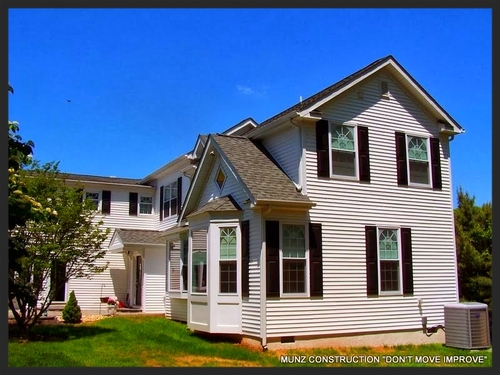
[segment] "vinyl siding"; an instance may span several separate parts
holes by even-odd
[[[261,283],[260,279],[261,275],[260,265],[260,261],[262,242],[262,227],[260,210],[245,210],[243,220],[249,220],[250,251],[249,258],[249,297],[242,300],[242,333],[247,335],[260,337],[261,328]]]
[[[386,75],[373,78],[320,108],[325,118],[339,122],[351,121],[369,128],[371,183],[366,183],[337,179],[318,179],[316,167],[316,145],[314,124],[305,125],[303,134],[306,155],[307,193],[317,205],[310,210],[310,221],[322,223],[324,292],[323,300],[285,298],[267,303],[267,324],[268,336],[275,337],[292,335],[339,334],[371,332],[402,329],[421,329],[421,316],[427,316],[429,326],[444,323],[443,303],[457,301],[457,291],[448,139],[441,137],[441,164],[443,188],[440,192],[430,188],[398,187],[397,182],[394,131],[409,132],[437,137],[438,133],[435,120],[430,118]],[[410,296],[388,296],[366,297],[365,225],[392,227],[411,227],[412,234],[414,295]],[[389,81],[389,88],[392,96],[390,100],[380,98],[379,82],[381,78]],[[358,88],[364,91],[364,100],[358,99]],[[418,299],[422,299],[422,311],[418,306]]]
[[[166,276],[166,249],[146,248],[144,258],[144,297],[142,309],[146,313],[165,313],[165,308],[164,303]]]
[[[264,139],[262,143],[266,149],[270,152],[281,167],[294,183],[300,184],[299,171],[299,165],[301,157],[301,145],[299,133],[299,129],[297,127],[293,126]]]
[[[249,198],[249,197],[240,182],[235,177],[231,170],[219,156],[213,165],[213,166],[205,185],[196,209],[198,209],[208,202],[214,199],[231,194],[241,207],[243,206],[243,202]],[[221,166],[226,176],[226,180],[221,191],[215,182],[215,178],[219,168]]]
[[[82,310],[91,310],[96,311],[106,309],[106,305],[100,303],[101,291],[102,288],[102,296],[116,296],[123,301],[127,299],[129,279],[128,259],[124,254],[107,252],[104,258],[97,261],[96,265],[103,265],[109,262],[108,268],[104,272],[93,275],[91,279],[82,278],[78,279],[74,278],[69,280],[67,286],[67,298],[71,290],[75,290],[75,295]],[[129,192],[136,192],[140,195],[145,195],[154,196],[156,190],[149,188],[117,186],[102,184],[88,184],[84,187],[84,191],[96,191],[100,192],[100,198],[102,201],[102,190],[111,190],[111,207],[110,214],[104,215],[98,214],[94,221],[103,220],[102,229],[110,228],[110,232],[106,240],[102,245],[103,248],[108,248],[114,228],[137,229],[153,229],[155,220],[154,215],[147,215],[129,216]]]

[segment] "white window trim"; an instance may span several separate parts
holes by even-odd
[[[85,193],[85,198],[83,199],[87,199],[87,194],[98,194],[98,198],[97,207],[96,211],[99,211],[99,213],[102,209],[102,191],[86,190]]]
[[[378,282],[378,287],[379,295],[383,296],[398,295],[403,295],[403,289],[402,266],[402,249],[401,228],[392,226],[377,226],[377,260]],[[399,291],[381,291],[381,269],[380,265],[381,261],[380,252],[380,232],[384,230],[393,230],[397,231],[398,249],[398,260],[399,264],[398,271],[398,277]]]
[[[208,290],[210,273],[209,266],[209,251],[208,251],[210,244],[209,233],[209,228],[205,226],[195,226],[189,230],[188,239],[188,294],[198,296],[208,296]],[[200,230],[206,230],[206,268],[207,272],[206,279],[206,290],[203,292],[197,292],[193,291],[192,279],[193,255],[193,233]]]
[[[182,268],[184,264],[182,257],[183,250],[188,253],[189,242],[187,238],[180,238],[180,247],[179,278],[180,280],[179,289],[172,289],[171,286],[171,249],[171,244],[176,241],[172,240],[167,242],[167,247],[168,251],[167,256],[167,265],[166,263],[167,271],[167,278],[166,291],[169,295],[170,298],[176,298],[187,299],[188,290],[183,290],[183,283]],[[187,263],[187,286],[189,289],[189,277],[190,273],[189,266],[189,260]],[[183,249],[182,241],[186,241],[187,247]]]
[[[144,195],[138,194],[138,203],[137,209],[138,215],[143,216],[141,215],[148,216],[154,215],[154,197],[150,195]],[[151,204],[151,213],[149,214],[143,213],[142,214],[140,209],[141,205],[141,197],[146,198],[151,198],[152,203]]]
[[[279,265],[280,273],[279,277],[280,297],[285,298],[309,297],[310,291],[310,287],[309,264],[310,260],[309,243],[309,223],[301,221],[283,221],[279,220]],[[305,258],[306,262],[305,267],[305,293],[284,293],[283,290],[283,231],[283,225],[297,225],[304,226],[305,244]]]
[[[359,181],[359,163],[358,159],[359,157],[357,132],[357,128],[358,124],[353,122],[343,122],[329,121],[328,136],[328,144],[329,168],[329,172],[330,178],[335,179],[354,181]],[[355,157],[354,164],[355,176],[348,176],[333,174],[333,170],[332,149],[331,145],[332,141],[332,129],[337,126],[345,126],[352,127],[353,131],[355,146]]]
[[[239,224],[234,222],[228,222],[215,225],[217,229],[217,242],[219,245],[217,248],[218,249],[217,258],[217,270],[218,280],[217,291],[217,295],[222,296],[240,296],[241,287],[240,283],[241,273],[240,269],[241,267],[241,258],[240,254],[241,244],[241,233]],[[230,292],[220,292],[220,261],[236,261],[236,292],[228,293]],[[220,258],[220,233],[221,228],[234,228],[236,233],[236,258],[229,260]]]
[[[427,134],[405,133],[406,156],[407,174],[408,182],[408,186],[415,187],[419,187],[430,188],[433,186],[432,175],[431,154],[430,143],[430,136]],[[411,182],[410,162],[409,153],[409,137],[421,138],[426,140],[427,148],[427,154],[428,160],[427,158],[428,168],[429,182],[430,183],[426,184]]]
[[[166,192],[168,187],[170,192],[172,189],[171,190],[172,185],[177,183],[177,180],[176,180],[169,183],[164,184],[163,187],[163,198],[162,202],[159,203],[163,206],[166,201],[167,203],[166,197]],[[169,208],[168,216],[164,209],[160,212],[163,212],[163,219],[166,219],[180,214],[180,212],[175,213],[177,214],[172,214],[172,206],[170,203]],[[179,199],[179,188],[177,184],[177,199]],[[169,201],[171,202],[173,199],[170,197]]]

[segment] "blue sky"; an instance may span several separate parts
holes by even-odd
[[[390,54],[417,80],[466,131],[451,143],[453,190],[454,196],[459,185],[476,198],[478,205],[492,200],[492,9],[437,9],[336,9],[14,9],[8,9],[8,78],[16,93],[9,95],[8,118],[19,122],[21,137],[35,141],[34,157],[42,162],[59,161],[62,172],[135,178],[144,177],[171,160],[192,149],[199,133],[221,132],[248,117],[261,122],[369,64],[375,60]]]

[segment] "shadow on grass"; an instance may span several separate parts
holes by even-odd
[[[9,342],[18,341],[28,341],[32,342],[37,341],[62,341],[78,339],[94,336],[115,331],[114,329],[93,326],[65,325],[58,325],[34,326],[30,331],[28,339],[20,337],[19,331],[17,326],[13,326],[9,327]]]

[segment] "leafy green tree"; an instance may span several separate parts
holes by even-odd
[[[43,165],[33,161],[30,168],[19,171],[19,178],[29,195],[44,203],[45,210],[49,215],[26,221],[23,225],[18,224],[13,230],[9,231],[9,239],[22,256],[17,256],[17,266],[15,270],[10,269],[9,286],[9,298],[8,305],[14,316],[21,334],[27,336],[31,328],[47,310],[63,285],[71,278],[90,278],[97,273],[103,272],[107,268],[107,264],[100,260],[105,256],[105,250],[101,246],[110,232],[102,229],[102,220],[97,219],[98,212],[94,210],[91,201],[82,201],[81,190],[76,186],[68,186],[64,175],[58,171],[58,163],[47,163]],[[64,273],[56,275],[60,278],[57,283],[51,282],[56,264],[64,264]]]
[[[75,295],[74,290],[70,292],[69,298],[62,312],[62,317],[64,322],[69,323],[77,323],[81,322],[82,314],[81,309],[79,305]]]
[[[488,304],[492,311],[492,206],[491,201],[480,206],[475,205],[475,197],[470,195],[460,187],[457,192],[458,200],[458,206],[454,211],[459,285],[460,299],[464,301],[475,301]]]

